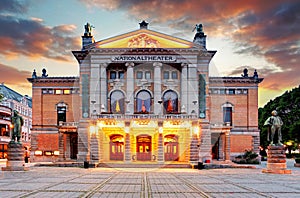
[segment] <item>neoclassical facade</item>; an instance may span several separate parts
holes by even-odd
[[[208,163],[213,159],[228,160],[235,155],[242,153],[246,149],[252,149],[258,151],[259,142],[258,115],[258,85],[263,79],[258,77],[256,73],[250,77],[246,71],[242,77],[209,77],[209,64],[216,51],[206,50],[206,36],[203,31],[202,25],[198,25],[193,42],[178,38],[148,29],[148,23],[142,21],[138,30],[95,42],[89,23],[85,27],[85,32],[82,38],[82,49],[73,53],[79,64],[80,72],[79,77],[36,77],[27,79],[33,84],[33,116],[32,149],[39,152],[33,157],[36,161],[53,159],[62,161],[72,159],[79,161],[88,161],[96,164],[107,163],[143,163],[166,164],[170,163],[195,164],[199,161]],[[53,138],[56,143],[53,148],[45,148],[39,141],[47,136]],[[49,151],[49,155],[45,157],[45,151]],[[65,109],[63,113],[59,113],[61,109]],[[47,114],[46,119],[41,117]],[[48,111],[43,111],[43,107]]]

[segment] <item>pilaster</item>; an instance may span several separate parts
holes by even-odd
[[[162,113],[162,108],[161,103],[158,102],[159,100],[160,102],[162,97],[161,92],[162,94],[161,87],[161,81],[162,83],[161,75],[161,71],[162,63],[156,62],[154,64],[153,62],[154,70],[154,114],[157,115]]]
[[[134,63],[130,62],[131,63],[126,63],[125,65],[127,68],[127,100],[126,114],[133,114],[134,112],[134,70],[133,72]]]

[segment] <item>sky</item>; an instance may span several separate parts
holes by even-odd
[[[248,68],[250,76],[257,69],[259,77],[265,78],[263,82],[259,84],[259,107],[263,107],[270,100],[295,87],[300,85],[300,0],[227,0],[221,1],[199,0],[86,0],[1,0],[0,15],[0,82],[22,94],[31,95],[31,84],[26,80],[31,76],[34,68],[39,76],[45,67],[49,76],[79,76],[79,66],[71,51],[81,49],[81,37],[84,32],[84,25],[88,22],[94,26],[93,33],[96,42],[101,40],[139,29],[139,23],[143,20],[149,22],[148,29],[192,41],[195,33],[192,31],[196,24],[203,23],[203,29],[207,37],[207,50],[218,50],[210,64],[211,76],[241,76],[244,68]]]

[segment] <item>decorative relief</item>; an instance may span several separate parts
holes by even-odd
[[[131,48],[159,48],[160,46],[159,41],[156,40],[145,34],[140,34],[140,35],[133,37],[128,41],[128,47]]]

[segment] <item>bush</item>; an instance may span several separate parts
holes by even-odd
[[[295,158],[295,162],[298,163],[300,163],[300,158]]]
[[[240,156],[235,157],[235,159],[233,159],[233,162],[240,164],[259,164],[260,162],[258,158],[258,154],[254,152],[252,151],[254,150],[245,150],[245,153],[242,155],[238,155]]]

